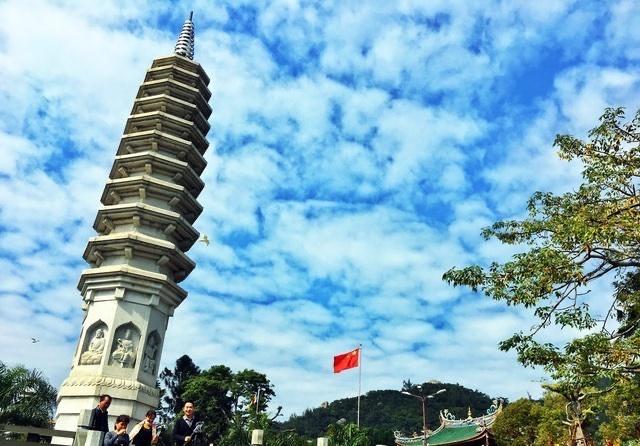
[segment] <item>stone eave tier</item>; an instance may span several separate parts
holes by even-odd
[[[196,199],[182,186],[146,175],[114,179],[108,179],[101,197],[101,202],[106,205],[124,204],[130,202],[144,202],[148,200],[148,204],[161,206],[166,203],[166,209],[178,212],[191,224],[197,219],[203,209]]]
[[[202,134],[193,121],[186,120],[165,112],[159,111],[153,111],[129,116],[125,126],[124,134],[131,134],[155,129],[192,142],[200,149],[201,153],[205,152],[209,145],[204,135]]]
[[[188,251],[199,238],[199,232],[178,213],[143,203],[126,203],[126,204],[106,206],[100,208],[94,221],[93,227],[98,233],[105,235],[118,231],[113,228],[122,227],[136,228],[139,232],[154,237],[154,232],[146,233],[149,229],[160,231],[169,241],[173,241],[183,252]]]
[[[146,174],[151,175],[158,175],[165,178],[169,178],[177,184],[184,186],[190,192],[192,196],[197,197],[204,188],[204,183],[187,162],[149,151],[116,156],[110,172],[109,177],[113,179]]]
[[[133,134],[127,134],[122,137],[117,151],[117,155],[124,155],[146,151],[150,151],[167,155],[187,162],[199,176],[202,173],[207,164],[202,154],[193,143],[156,130],[141,132]]]
[[[130,284],[140,292],[147,292],[151,294],[158,294],[164,299],[177,306],[187,297],[187,292],[170,278],[164,274],[151,272],[146,270],[134,267],[129,265],[122,264],[118,265],[103,266],[98,268],[92,268],[83,270],[78,283],[77,288],[85,296],[88,289],[112,289],[116,287],[126,287]]]
[[[122,264],[126,264],[155,273],[163,274],[163,267],[170,271],[173,281],[177,283],[185,279],[195,267],[195,263],[179,250],[176,245],[171,242],[148,236],[138,232],[123,232],[90,238],[83,254],[83,258],[93,266],[97,267]],[[138,259],[147,259],[153,261],[157,270],[153,271],[140,266],[130,265]]]
[[[167,94],[187,102],[195,104],[204,116],[208,119],[212,112],[212,109],[201,93],[197,88],[184,84],[173,79],[160,79],[158,80],[143,82],[140,86],[136,98],[141,98],[163,94]]]
[[[159,94],[154,96],[149,96],[141,98],[136,98],[130,114],[132,115],[159,110],[187,120],[192,121],[196,124],[203,135],[206,135],[210,129],[210,125],[207,119],[197,107],[193,104],[174,97],[167,94]]]
[[[175,65],[186,70],[191,71],[195,73],[202,78],[205,85],[209,85],[210,81],[209,77],[199,63],[185,57],[178,55],[174,55],[162,57],[155,59],[152,63],[152,68]]]
[[[173,79],[179,82],[198,89],[207,102],[211,97],[211,92],[207,87],[202,78],[195,73],[189,70],[187,70],[177,65],[173,64],[174,65],[164,65],[150,68],[147,72],[144,81],[145,82],[164,79]]]

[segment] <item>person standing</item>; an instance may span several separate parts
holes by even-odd
[[[99,402],[97,407],[92,410],[91,413],[88,429],[93,430],[100,431],[106,433],[109,431],[108,420],[108,409],[111,403],[112,399],[110,395],[104,394],[99,396]]]
[[[195,407],[193,401],[186,401],[183,407],[183,417],[176,420],[173,430],[173,437],[176,446],[190,446],[194,441],[193,434],[196,427],[196,423],[194,415],[195,411]]]
[[[148,410],[144,419],[134,427],[129,435],[132,444],[136,446],[148,446],[155,445],[159,439],[154,421],[157,413],[153,410]]]
[[[103,443],[103,446],[129,446],[130,440],[128,435],[126,431],[130,418],[128,415],[119,415],[116,419],[114,431],[110,431],[106,433]]]

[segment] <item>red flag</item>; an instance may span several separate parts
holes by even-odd
[[[334,357],[333,367],[334,369],[334,373],[338,373],[351,368],[358,367],[359,363],[360,349],[358,348],[349,352],[335,356]]]

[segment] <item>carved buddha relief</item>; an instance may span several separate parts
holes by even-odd
[[[99,321],[92,326],[91,326],[87,332],[87,336],[85,339],[85,346],[79,360],[80,365],[95,365],[101,363],[104,351],[106,339],[105,338],[107,327],[102,321]]]
[[[138,344],[140,339],[140,331],[132,323],[128,323],[121,326],[117,329],[115,335],[109,362],[110,365],[117,365],[123,368],[134,368],[136,361]]]

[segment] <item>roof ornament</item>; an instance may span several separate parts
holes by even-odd
[[[194,25],[192,21],[193,15],[193,11],[191,11],[188,19],[184,23],[180,34],[177,41],[175,48],[175,54],[183,56],[189,59],[193,60],[194,54]]]

